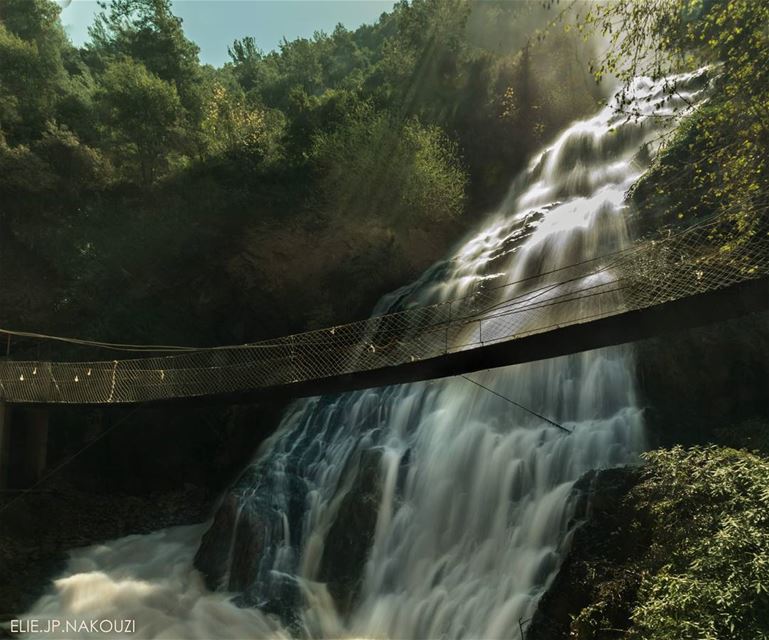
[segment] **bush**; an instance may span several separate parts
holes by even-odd
[[[677,448],[646,453],[647,465],[642,483],[636,489],[638,499],[653,515],[652,565],[661,565],[660,569],[643,577],[632,619],[634,624],[629,636],[649,640],[720,640],[728,638],[738,640],[769,638],[769,460],[757,454],[727,448],[709,447]]]
[[[333,212],[380,220],[386,223],[418,225],[458,217],[463,211],[467,178],[458,158],[456,147],[437,126],[425,126],[414,118],[401,125],[396,118],[385,112],[377,112],[365,104],[354,111],[342,125],[333,132],[317,134],[314,141],[313,159],[324,186],[325,208]]]

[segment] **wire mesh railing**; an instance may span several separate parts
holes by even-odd
[[[84,362],[20,361],[7,359],[0,362],[0,399],[9,402],[90,404],[130,403],[242,392],[323,379],[429,359],[488,344],[520,338],[700,294],[769,275],[769,239],[764,208],[752,212],[761,223],[753,225],[751,232],[735,235],[731,221],[722,216],[633,245],[621,251],[494,288],[481,289],[463,298],[401,311],[361,321],[244,345],[202,349],[178,350],[164,355]]]

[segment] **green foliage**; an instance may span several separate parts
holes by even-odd
[[[243,92],[238,87],[228,88],[215,80],[205,101],[206,108],[201,125],[201,132],[206,145],[207,153],[215,156],[225,154],[245,155],[267,163],[275,163],[280,155],[281,138],[285,124],[280,111],[247,106]]]
[[[410,120],[403,129],[404,144],[411,169],[401,197],[406,209],[416,218],[434,222],[457,217],[464,211],[465,199],[465,187],[468,180],[457,156],[457,145],[447,138],[440,128],[436,126],[423,127],[417,120]]]
[[[60,195],[67,194],[77,197],[85,191],[94,191],[102,189],[109,183],[112,173],[111,167],[101,152],[82,143],[69,129],[50,124],[43,135],[33,146],[36,155],[48,164],[51,173],[56,179],[55,187]]]
[[[163,80],[151,72],[141,63],[128,59],[123,59],[109,64],[102,77],[95,99],[101,122],[105,124],[108,144],[123,162],[137,164],[143,182],[151,182],[160,168],[161,162],[178,135],[178,129],[181,116],[181,105],[175,86]]]
[[[37,53],[33,44],[22,39],[8,31],[4,24],[0,24],[0,73],[2,77],[0,84],[0,123],[7,132],[20,123],[21,117],[20,101],[26,97],[23,92],[21,79],[27,77],[33,73],[37,59]]]
[[[11,198],[25,192],[34,193],[52,186],[54,182],[54,178],[44,160],[37,155],[26,145],[9,146],[4,139],[0,139],[0,193],[6,198]]]
[[[296,316],[299,331],[305,307],[324,306],[328,323],[365,313],[381,292],[402,283],[438,257],[471,216],[495,204],[533,149],[567,122],[593,109],[598,94],[587,73],[573,65],[583,46],[575,34],[555,34],[543,40],[532,35],[553,17],[536,3],[419,0],[400,2],[374,24],[282,42],[277,51],[263,53],[248,36],[229,46],[232,62],[219,69],[199,64],[197,46],[187,39],[169,0],[117,0],[102,3],[85,48],[77,49],[66,40],[54,0],[0,0],[0,223],[7,247],[41,265],[57,313],[29,319],[17,304],[2,305],[6,324],[98,337],[111,334],[146,342],[136,318],[144,316],[156,339],[165,326],[167,342],[184,327],[189,342],[233,342],[273,332],[261,318],[266,294],[277,317]],[[177,310],[178,293],[186,289],[191,273],[196,273],[196,313]],[[354,262],[367,277],[351,283],[346,264]],[[300,303],[310,290],[323,292],[323,299]],[[116,304],[106,292],[124,290],[124,304]],[[298,299],[299,310],[287,304],[279,311],[282,299]],[[197,323],[180,321],[175,314],[199,317]],[[294,291],[287,273],[297,274]]]
[[[588,524],[590,534],[577,533],[576,557],[566,564],[575,575],[571,587],[580,591],[574,615],[569,624],[570,637],[585,640],[608,640],[620,637],[639,640],[758,640],[769,637],[769,460],[762,453],[711,445],[687,448],[660,449],[644,454],[645,464],[641,468],[619,471],[629,484],[615,504],[611,493],[596,493],[595,512]],[[763,444],[769,425],[755,421],[723,429],[727,442]]]
[[[151,72],[163,80],[175,85],[185,107],[194,111],[199,107],[194,85],[199,77],[198,47],[184,36],[181,19],[172,14],[170,0],[112,0],[108,3],[98,2],[102,9],[89,31],[91,42],[88,47],[91,55],[101,62],[122,58],[130,58],[141,63]]]
[[[732,449],[709,446],[685,450],[680,447],[647,453],[643,482],[636,489],[638,501],[652,513],[654,523],[652,556],[659,569],[643,576],[632,618],[634,625],[629,636],[649,640],[709,640],[769,638],[769,460],[758,455]]]
[[[457,217],[463,212],[466,176],[457,158],[456,148],[436,126],[426,127],[413,118],[401,126],[394,117],[363,106],[350,116],[344,124],[331,133],[321,133],[315,137],[313,160],[322,177],[327,209],[346,215],[387,221],[393,224],[421,224]]]
[[[721,211],[731,218],[732,224],[721,233],[725,247],[732,241],[749,241],[753,235],[767,233],[766,205],[769,201],[769,82],[769,2],[749,0],[614,0],[593,7],[582,24],[583,29],[595,28],[609,39],[611,45],[596,68],[596,75],[614,74],[628,84],[634,75],[644,74],[658,79],[669,73],[708,64],[714,77],[714,89],[707,106],[696,111],[682,130],[664,148],[657,165],[640,186],[635,200],[648,212],[663,211],[669,218],[691,218]],[[677,86],[668,82],[666,89],[670,100],[677,96]]]
[[[65,72],[61,55],[67,45],[66,38],[58,20],[59,8],[48,0],[3,0],[0,6],[0,122],[7,137],[14,142],[25,142],[34,138],[36,132],[44,128],[45,122],[50,116],[65,79]]]
[[[499,200],[512,173],[521,167],[525,157],[566,122],[594,108],[599,92],[577,61],[581,45],[574,34],[552,32],[548,38],[534,40],[532,33],[549,16],[538,5],[501,2],[470,3],[464,0],[423,0],[398,3],[392,13],[384,15],[377,24],[351,32],[338,26],[332,34],[317,33],[313,38],[282,43],[279,51],[264,55],[250,38],[235,42],[230,48],[233,75],[244,90],[250,105],[276,108],[287,116],[287,156],[298,159],[310,154],[313,135],[330,133],[364,102],[405,122],[413,116],[426,125],[438,125],[456,144],[470,175],[468,204],[473,208],[484,208]],[[511,95],[517,96],[515,113],[509,108]]]

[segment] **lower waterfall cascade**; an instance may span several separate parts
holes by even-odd
[[[294,401],[278,428],[224,498],[215,522],[124,538],[72,552],[66,571],[24,617],[30,619],[134,619],[135,633],[113,634],[146,638],[506,638],[521,639],[540,598],[553,579],[568,548],[575,507],[574,483],[589,470],[636,463],[645,446],[643,413],[636,397],[633,346],[620,346],[444,379]],[[627,90],[635,117],[620,112],[620,92],[593,118],[573,123],[514,180],[503,203],[450,258],[433,266],[417,281],[382,298],[374,315],[459,298],[475,290],[514,282],[627,247],[637,234],[625,195],[646,169],[662,134],[673,128],[676,114],[706,98],[708,74],[703,70],[660,81],[638,78]],[[59,631],[28,633],[25,637],[97,637],[98,630]],[[525,282],[504,288],[504,296],[526,294]],[[199,565],[219,589],[210,592],[192,561]],[[665,87],[672,79],[678,89],[672,96]]]

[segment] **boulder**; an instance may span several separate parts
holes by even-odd
[[[638,585],[638,577],[628,569],[636,559],[640,559],[648,547],[649,539],[644,527],[639,525],[643,517],[626,497],[639,480],[640,470],[635,467],[621,468],[587,472],[575,485],[577,504],[575,515],[574,532],[568,552],[556,576],[541,599],[536,611],[527,626],[524,622],[526,640],[608,639],[617,637],[616,631],[628,627],[630,610]],[[580,629],[579,614],[588,607],[595,607],[597,602],[602,608],[601,617],[610,622],[608,635],[601,635],[608,630]]]
[[[349,614],[359,596],[367,558],[374,538],[382,489],[381,449],[366,449],[361,452],[356,464],[350,465],[339,486],[351,486],[342,500],[339,510],[327,536],[319,572],[319,580],[327,584],[327,588],[342,616]],[[354,474],[354,479],[350,479],[346,474]]]

